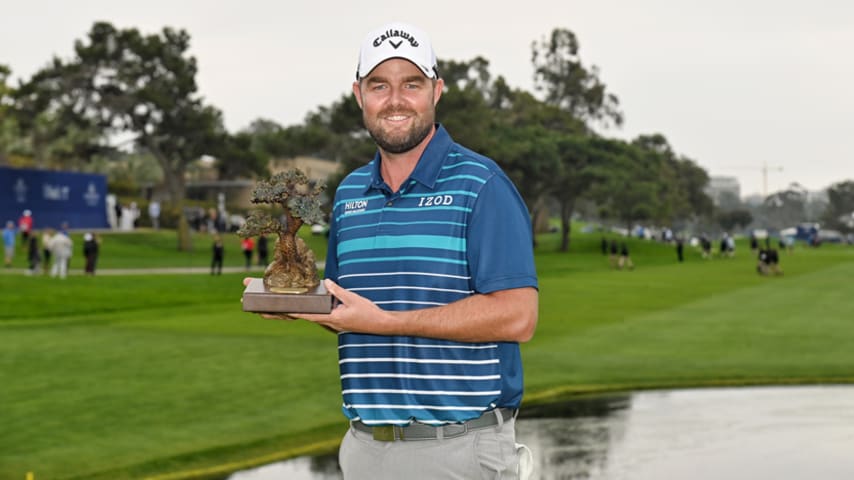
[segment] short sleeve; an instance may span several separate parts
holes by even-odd
[[[471,274],[471,285],[476,293],[488,293],[500,290],[528,287],[538,287],[533,254],[533,244],[531,223],[527,208],[518,192],[510,180],[502,173],[497,173],[491,177],[480,191],[471,214],[466,237],[468,262]]]

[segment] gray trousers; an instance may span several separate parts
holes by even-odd
[[[449,479],[470,480],[515,480],[519,478],[517,471],[519,463],[515,441],[515,419],[511,419],[502,425],[471,431],[461,437],[429,440],[395,441],[388,442],[374,440],[371,434],[350,428],[343,438],[339,451],[339,461],[345,480],[416,480],[420,479],[441,480]]]

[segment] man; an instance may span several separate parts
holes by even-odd
[[[13,221],[8,220],[3,231],[4,257],[4,264],[7,268],[11,267],[15,252],[16,234],[16,229]]]
[[[518,478],[518,459],[514,428],[515,415],[522,398],[522,369],[518,343],[531,339],[537,323],[538,291],[533,259],[530,220],[525,205],[509,179],[493,161],[455,143],[443,126],[435,123],[435,107],[444,90],[431,45],[424,31],[396,22],[371,32],[362,45],[353,92],[378,151],[372,162],[347,176],[336,191],[331,220],[324,286],[341,302],[329,315],[301,314],[297,316],[339,332],[339,351],[344,413],[352,425],[342,442],[339,458],[345,479],[438,478]]]
[[[67,274],[68,263],[72,255],[73,249],[73,243],[67,232],[67,224],[63,224],[62,229],[51,237],[48,247],[51,251],[53,262],[51,269],[51,277],[58,277],[65,280]]]
[[[212,254],[211,275],[221,275],[224,256],[224,244],[219,234],[214,233],[214,240],[212,248]]]
[[[245,258],[245,269],[248,270],[251,268],[251,263],[253,251],[255,246],[254,241],[251,237],[248,237],[241,240],[241,248]]]
[[[97,237],[91,232],[85,232],[84,237],[83,252],[85,260],[85,273],[88,275],[95,275],[96,268],[99,251],[99,242]]]
[[[148,206],[148,212],[152,225],[155,230],[159,230],[159,218],[161,209],[160,208],[160,204],[157,200],[152,200]]]
[[[19,219],[19,223],[18,226],[21,233],[21,238],[23,246],[28,244],[28,239],[33,228],[33,221],[32,212],[28,209],[23,211],[22,215]]]
[[[256,246],[258,257],[258,265],[266,267],[269,263],[268,252],[268,240],[265,235],[261,235],[258,239]]]

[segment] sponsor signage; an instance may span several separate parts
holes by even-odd
[[[0,220],[4,224],[8,219],[16,223],[24,210],[31,210],[33,217],[35,230],[49,227],[59,228],[64,221],[73,229],[94,228],[109,228],[106,206],[107,184],[105,175],[31,169],[0,167]]]

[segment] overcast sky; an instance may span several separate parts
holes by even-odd
[[[694,160],[714,176],[738,176],[743,195],[763,192],[763,166],[767,166],[767,186],[770,193],[797,182],[814,191],[854,176],[854,4],[848,0],[702,0],[529,0],[518,2],[439,0],[424,2],[389,1],[353,2],[243,0],[228,2],[185,0],[126,2],[118,0],[9,0],[0,10],[0,62],[12,67],[14,78],[28,77],[55,56],[67,59],[72,55],[74,39],[83,39],[95,20],[105,20],[120,28],[134,27],[151,34],[167,26],[186,29],[192,37],[191,54],[198,58],[200,94],[223,112],[227,128],[235,132],[261,116],[286,125],[300,123],[308,111],[330,103],[348,91],[354,75],[359,44],[366,32],[393,19],[417,24],[431,36],[439,58],[465,61],[481,55],[490,61],[493,76],[503,75],[512,86],[533,91],[530,44],[558,27],[571,29],[580,40],[582,62],[599,67],[600,78],[619,99],[626,121],[622,128],[608,130],[605,135],[629,139],[644,133],[663,133],[677,152]]]

